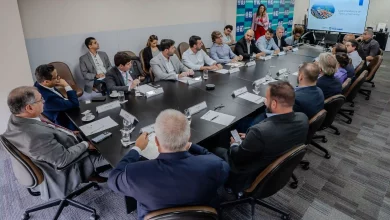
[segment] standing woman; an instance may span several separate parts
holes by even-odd
[[[146,46],[143,51],[143,54],[142,54],[146,71],[149,71],[150,67],[150,61],[153,57],[157,56],[160,52],[158,44],[158,37],[155,35],[151,35],[148,40]]]
[[[260,4],[262,5],[259,5],[256,15],[257,16],[253,16],[252,26],[252,30],[254,30],[255,34],[255,41],[257,41],[257,39],[265,34],[268,28],[269,24],[269,20],[268,15],[266,11],[266,8],[264,4]]]

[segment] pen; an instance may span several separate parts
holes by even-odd
[[[214,117],[209,121],[212,121],[218,117],[220,115],[218,115]]]

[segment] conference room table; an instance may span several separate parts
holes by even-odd
[[[314,57],[318,56],[323,50],[307,45],[302,45],[297,52],[287,52],[287,54],[282,56],[275,56],[268,60],[257,60],[255,66],[242,66],[238,72],[223,74],[209,71],[208,79],[190,85],[176,81],[161,81],[150,83],[155,87],[162,87],[165,93],[147,98],[144,96],[140,97],[136,97],[134,91],[130,92],[126,94],[126,102],[121,104],[121,108],[116,108],[100,113],[95,112],[97,106],[117,100],[108,96],[104,102],[81,102],[79,108],[68,112],[67,115],[77,127],[91,122],[83,122],[81,113],[89,109],[96,118],[93,120],[98,120],[109,116],[119,125],[106,130],[112,133],[112,136],[95,145],[100,154],[114,167],[118,164],[121,159],[131,150],[131,147],[123,147],[121,141],[122,135],[120,131],[123,127],[123,119],[119,114],[121,109],[125,110],[136,117],[139,121],[131,134],[131,140],[135,141],[139,135],[141,128],[155,123],[156,118],[160,112],[166,109],[175,109],[182,112],[186,109],[190,107],[205,101],[207,105],[207,108],[193,115],[191,123],[191,136],[190,141],[194,143],[206,142],[210,138],[212,138],[229,129],[242,119],[256,111],[260,112],[265,110],[264,103],[257,104],[238,97],[232,97],[233,91],[245,87],[252,93],[253,83],[254,81],[264,77],[270,72],[273,78],[278,77],[278,70],[286,68],[290,74],[283,80],[288,80],[294,87],[297,86],[297,75],[292,73],[297,72],[300,64],[307,62],[312,62]],[[219,106],[224,106],[216,111],[236,117],[230,125],[225,126],[202,119],[200,118],[209,110],[214,110]],[[135,202],[128,199],[126,199],[128,213],[136,209]],[[265,97],[267,85],[261,85],[259,95]],[[215,90],[206,90],[206,84],[215,84]],[[104,131],[87,137],[83,136],[90,140]],[[195,71],[194,77],[202,76],[202,72]],[[230,69],[229,65],[223,68]],[[318,51],[315,55],[313,51]]]

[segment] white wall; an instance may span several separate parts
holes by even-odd
[[[309,6],[309,0],[295,0],[294,11],[294,15],[293,24],[303,24],[304,16],[307,12],[307,10]]]
[[[0,41],[0,49],[1,47],[0,60],[1,77],[0,84],[0,134],[5,131],[10,113],[7,104],[7,98],[8,94],[12,89],[22,85],[32,85],[32,81],[25,43],[19,12],[16,0],[0,0],[0,28],[1,32]]]

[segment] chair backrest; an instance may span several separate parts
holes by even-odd
[[[235,48],[235,43],[234,45],[230,45],[231,50],[234,52]]]
[[[75,90],[79,98],[83,94],[83,90],[79,87],[77,85],[74,78],[72,73],[68,65],[62,62],[57,62],[52,62],[48,64],[52,64],[57,71],[57,74],[69,84],[73,90]],[[61,87],[57,89],[66,97],[66,91]]]
[[[137,57],[137,56],[134,52],[130,51],[121,51],[119,52],[123,52],[127,54],[132,57]]]
[[[359,76],[359,73],[360,75],[362,71],[365,64],[365,62],[366,61],[362,60],[359,65],[355,68],[355,76]]]
[[[143,49],[139,52],[139,56],[143,71],[146,73],[148,73],[148,72],[145,67],[145,64],[143,56],[144,49]]]
[[[344,95],[348,90],[351,84],[352,79],[351,78],[347,78],[342,85],[342,94]]]
[[[34,164],[29,157],[26,156],[22,153],[11,143],[2,135],[0,135],[0,142],[1,144],[11,156],[11,160],[14,173],[16,178],[20,184],[29,188],[32,188],[42,183],[44,179],[43,173],[42,173],[41,169]]]
[[[149,71],[150,78],[153,83],[155,78],[154,74],[152,70],[152,68],[150,68]]]
[[[178,51],[180,55],[180,59],[182,59],[182,56],[185,51],[188,50],[189,46],[189,44],[185,42],[181,42],[178,46]]]
[[[379,47],[380,52],[379,50],[379,55],[382,56],[384,55],[382,54],[384,54],[382,49],[380,48]]]
[[[181,55],[178,50],[177,48],[175,51],[176,52],[174,52],[179,59],[180,61],[181,59]]]
[[[244,193],[248,196],[251,196],[259,199],[268,197],[276,193],[286,185],[290,179],[292,175],[294,170],[303,158],[306,151],[306,145],[300,145],[302,146],[296,147],[281,156],[272,163],[265,169],[260,173],[251,185],[250,188],[246,189]]]
[[[322,124],[320,128],[323,129],[329,127],[333,122],[337,114],[345,102],[345,98],[343,95],[339,94],[340,95],[335,95],[326,99],[324,102],[324,108],[327,112],[326,117]]]
[[[306,144],[310,144],[311,141],[316,131],[318,131],[321,126],[323,123],[326,117],[327,113],[327,111],[323,109],[310,119],[309,124],[309,128],[306,141]]]
[[[356,80],[355,78],[355,80],[349,88],[347,92],[346,92],[344,96],[345,96],[347,101],[353,101],[354,97],[355,98],[363,83],[365,82],[366,76],[368,72],[367,70],[366,70],[362,72]]]
[[[375,57],[374,58],[370,63],[368,66],[369,73],[368,74],[366,78],[366,81],[372,81],[374,78],[377,71],[382,63],[383,59],[384,58],[380,55],[379,55]]]
[[[201,49],[205,51],[206,54],[208,54],[208,52],[204,44],[203,44],[201,48]]]
[[[144,220],[203,220],[201,219],[210,220],[217,220],[218,216],[217,212],[214,208],[206,206],[190,206],[186,207],[180,207],[163,209],[151,212],[144,217]]]

